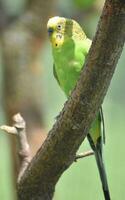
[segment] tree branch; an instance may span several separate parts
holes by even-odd
[[[19,182],[23,174],[27,167],[30,162],[31,158],[31,154],[29,145],[27,140],[26,131],[26,125],[24,120],[20,114],[19,113],[15,115],[14,114],[13,119],[14,123],[13,126],[9,126],[5,125],[0,126],[0,129],[5,131],[6,132],[10,134],[13,134],[17,136],[17,140],[19,145],[19,150],[20,164],[20,168],[18,178],[18,182]]]
[[[77,161],[79,159],[84,158],[95,154],[94,153],[91,149],[90,151],[87,151],[83,153],[81,153],[75,156],[75,161]]]
[[[24,174],[18,186],[18,196],[19,200],[28,200],[32,199],[36,200],[40,199],[44,200],[48,200],[52,199],[57,181],[64,171],[73,163],[76,153],[76,152],[86,136],[89,130],[91,124],[102,103],[108,88],[117,63],[123,48],[123,46],[125,39],[125,4],[123,0],[106,0],[106,2],[98,26],[95,38],[94,39],[83,71],[76,87],[68,101],[66,102],[64,107],[52,129],[49,134],[46,140],[30,164],[28,168]]]

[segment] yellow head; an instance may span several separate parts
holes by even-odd
[[[62,45],[64,41],[64,34],[66,19],[62,17],[56,16],[51,18],[50,18],[47,24],[47,29],[49,36],[51,42],[53,47],[58,47]]]
[[[55,17],[50,18],[47,24],[47,28],[52,46],[56,48],[60,47],[64,42],[65,41],[70,38],[70,39],[74,37],[75,38],[80,39],[84,39],[85,35],[82,29],[77,22],[71,19],[64,18],[64,17],[55,16]]]

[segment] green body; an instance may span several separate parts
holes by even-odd
[[[72,90],[73,90],[80,75],[81,70],[84,64],[86,56],[88,52],[91,45],[91,40],[90,40],[86,38],[83,40],[81,40],[67,39],[64,43],[60,48],[53,48],[54,66],[54,74],[62,90],[63,90],[67,97],[69,96]],[[93,123],[90,132],[90,133],[92,137],[95,144],[97,143],[97,141],[101,134],[101,120],[100,122],[98,115],[96,119]]]
[[[83,65],[85,61],[85,58],[88,52],[89,48],[91,44],[91,41],[89,40],[81,41],[83,42],[70,40],[65,42],[64,43],[61,48],[53,49],[53,53],[54,59],[55,69],[59,82],[60,86],[68,97],[71,91],[74,87],[79,76]],[[87,45],[86,46],[86,47],[83,46]]]

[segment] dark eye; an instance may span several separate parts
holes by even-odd
[[[62,26],[60,25],[57,26],[58,30],[61,30]]]

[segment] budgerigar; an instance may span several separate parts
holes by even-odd
[[[50,18],[47,25],[47,28],[52,46],[52,52],[54,60],[53,70],[54,74],[55,77],[62,90],[63,90],[67,97],[68,97],[75,86],[78,79],[80,75],[81,70],[84,64],[86,56],[88,52],[91,45],[91,40],[87,38],[84,32],[78,23],[74,20],[56,16],[57,17]],[[105,200],[110,200],[110,196],[106,173],[103,161],[102,152],[102,147],[105,139],[104,132],[104,128],[102,131],[101,124],[105,125],[104,124],[102,110],[101,108],[100,111],[96,117],[95,121],[92,124],[91,128],[87,137],[91,147],[93,149],[98,167],[103,189]]]

